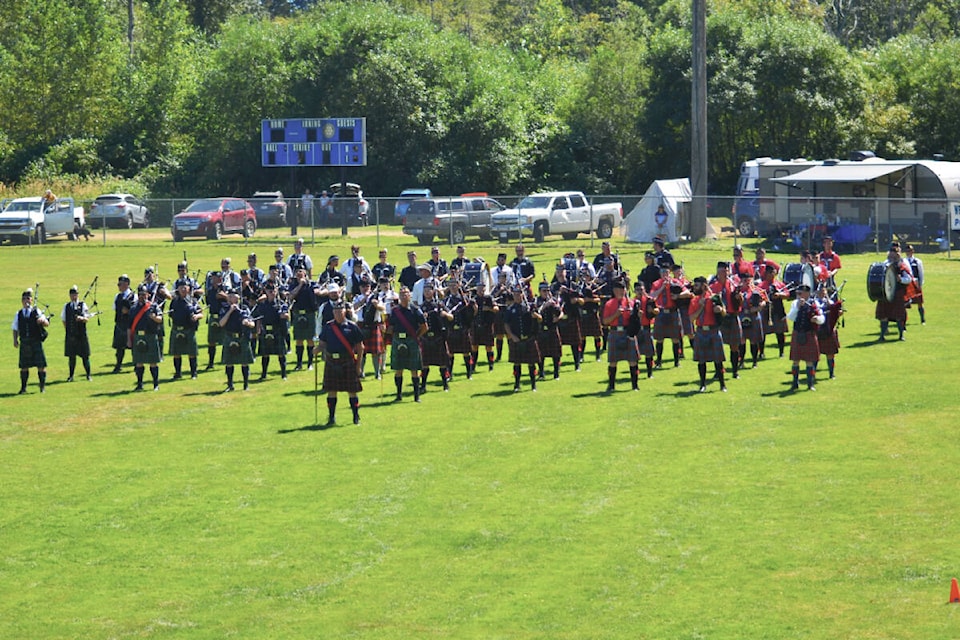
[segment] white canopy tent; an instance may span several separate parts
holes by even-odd
[[[655,236],[661,235],[667,243],[675,243],[688,232],[690,204],[692,197],[689,178],[675,179],[657,180],[652,183],[641,200],[620,223],[620,234],[628,242],[651,242]],[[658,224],[656,213],[661,203],[666,213],[666,219],[662,224]],[[716,237],[716,231],[708,224],[708,236]]]

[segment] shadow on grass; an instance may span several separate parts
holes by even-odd
[[[843,349],[854,349],[868,347],[880,344],[882,344],[884,341],[879,340],[879,337],[873,340],[867,340],[847,345],[842,346]],[[892,342],[898,342],[895,338]]]
[[[288,429],[278,429],[277,434],[287,434],[299,432],[324,431],[336,428],[340,428],[348,426],[347,424],[341,424],[337,423],[332,425],[322,424],[314,424]]]
[[[792,381],[786,381],[780,384],[785,388],[775,391],[771,391],[759,394],[761,397],[768,398],[786,398],[807,391],[805,381],[801,382],[800,389],[795,390],[791,389]]]

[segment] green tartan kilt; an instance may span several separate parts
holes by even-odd
[[[219,324],[219,315],[214,315],[209,319],[207,327],[207,345],[213,345],[221,343],[223,331]]]
[[[264,325],[263,332],[259,338],[259,353],[261,356],[276,355],[286,355],[286,343],[283,332],[279,326],[273,325]]]
[[[316,325],[316,316],[315,312],[307,310],[296,310],[292,319],[293,326],[294,340],[298,341],[309,340],[313,340],[317,334]]]
[[[65,338],[64,349],[64,357],[75,357],[86,358],[90,356],[90,348],[88,336],[70,335]]]
[[[229,366],[234,365],[248,365],[254,363],[254,358],[249,338],[245,332],[239,334],[235,333],[224,332],[222,339],[221,364]]]
[[[162,354],[159,339],[156,334],[148,333],[141,331],[137,331],[133,337],[132,346],[133,361],[135,365],[140,364],[156,364],[162,361]]]
[[[184,327],[174,325],[171,330],[169,342],[169,354],[172,356],[183,356],[194,357],[198,355],[198,347],[196,337],[196,329]]]
[[[47,366],[42,340],[33,340],[27,341],[21,340],[19,346],[19,368],[26,369],[33,367],[44,368]]]
[[[391,345],[391,367],[393,371],[408,370],[419,372],[422,368],[422,359],[420,347],[418,340],[410,337],[399,339],[394,335]]]

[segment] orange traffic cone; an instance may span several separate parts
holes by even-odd
[[[953,578],[951,582],[950,596],[949,603],[960,603],[960,584],[958,584],[957,578]]]

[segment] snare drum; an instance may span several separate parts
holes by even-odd
[[[801,284],[809,286],[811,291],[816,291],[816,278],[812,265],[803,263],[787,263],[784,268],[783,282],[789,287],[791,300],[796,298],[797,289]]]
[[[874,302],[882,300],[889,302],[894,302],[896,295],[896,291],[898,279],[896,270],[893,265],[885,262],[874,262],[869,266],[867,277],[867,291],[869,299]]]

